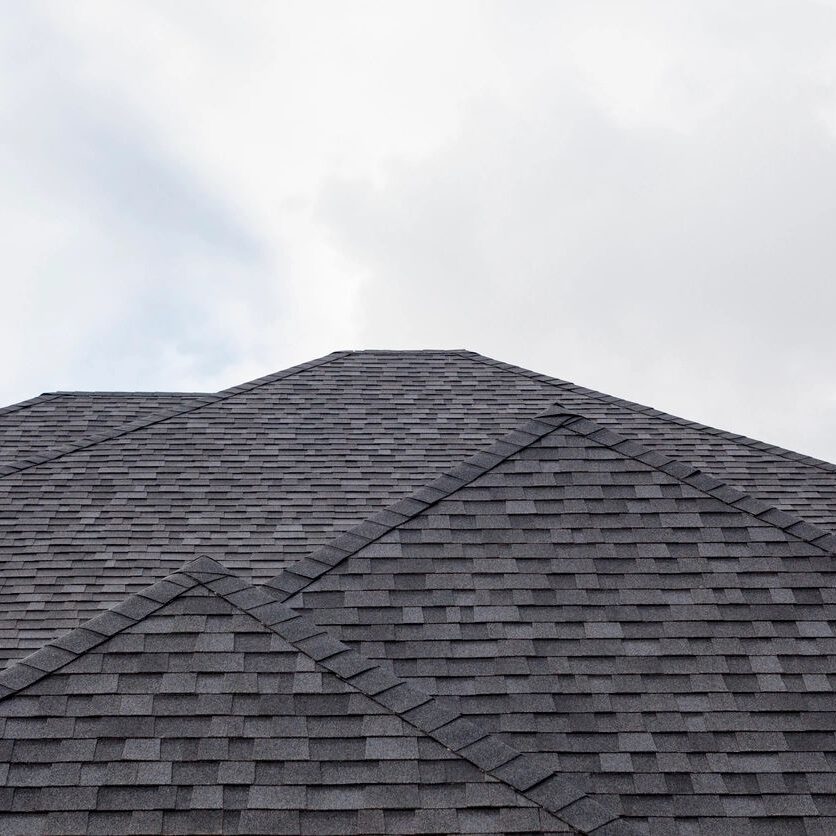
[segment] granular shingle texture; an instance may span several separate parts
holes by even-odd
[[[5,466],[30,460],[32,456],[42,456],[51,451],[81,443],[93,435],[112,431],[123,425],[148,418],[162,412],[194,404],[199,396],[185,393],[84,393],[67,392],[46,394],[25,405],[0,410],[0,473]]]
[[[549,404],[552,390],[453,354],[430,354],[338,356],[325,363],[204,405],[199,408],[0,479],[0,564],[5,582],[0,589],[0,654],[16,658],[146,584],[149,579],[168,574],[197,552],[210,551],[256,580],[273,576],[282,566],[368,516],[371,511],[404,496]]]
[[[69,629],[203,550],[223,557],[234,568],[260,581],[455,465],[561,398],[576,412],[627,424],[630,433],[670,453],[683,453],[714,474],[790,510],[805,505],[804,519],[830,526],[836,502],[836,472],[748,445],[648,412],[640,414],[611,398],[467,353],[465,352],[342,352],[216,395],[128,396],[61,396],[0,414],[0,431],[7,420],[17,449],[27,453],[34,445],[48,460],[34,465],[25,458],[14,463],[25,467],[0,479],[0,660],[20,657],[63,629]],[[58,435],[68,453],[47,441],[51,410],[66,399],[111,405],[89,416],[101,440],[90,444],[88,435]],[[119,405],[136,398],[143,404],[141,413]],[[164,398],[162,413],[151,408],[154,398]],[[29,426],[31,443],[17,438]],[[122,413],[130,423],[112,427]]]
[[[836,465],[730,432],[721,430],[668,414],[655,409],[470,353],[464,352],[473,359],[554,386],[554,399],[568,410],[644,443],[676,459],[690,463],[741,489],[749,492],[772,505],[797,515],[824,528],[836,531]]]
[[[597,440],[587,422],[568,423],[536,440],[492,469],[337,564],[288,601],[368,657],[388,663],[395,674],[432,693],[457,697],[460,710],[522,751],[556,754],[563,772],[589,774],[595,797],[618,801],[629,818],[647,825],[651,833],[710,833],[730,817],[746,833],[836,832],[836,774],[836,673],[833,668],[836,620],[835,555],[764,520]]]
[[[0,832],[579,832],[605,836],[729,833],[822,836],[836,831],[836,712],[834,707],[836,466],[463,351],[385,352],[341,352],[213,394],[57,393],[0,410],[0,660],[25,658],[0,673]]]
[[[0,833],[361,833],[568,833],[574,830],[508,784],[492,777],[343,680],[253,617],[203,585],[195,585],[94,647],[0,702],[4,770],[0,774]],[[567,804],[568,817],[579,812]]]

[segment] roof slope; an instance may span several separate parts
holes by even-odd
[[[212,402],[0,479],[0,564],[5,582],[0,587],[0,655],[13,659],[174,569],[198,551],[222,554],[231,566],[256,580],[269,578],[283,566],[401,496],[406,495],[549,404],[552,389],[448,353],[337,355],[229,392]]]
[[[0,473],[2,468],[38,456],[42,456],[55,449],[82,443],[92,435],[111,432],[125,424],[146,419],[161,412],[183,407],[193,403],[201,396],[189,393],[157,392],[150,393],[76,392],[60,392],[46,394],[27,402],[0,409]]]
[[[0,409],[0,476],[6,472],[5,465],[21,458],[36,452],[54,458],[56,443],[63,447],[86,446],[90,432],[95,431],[98,440],[110,433],[115,436],[171,417],[189,407],[224,400],[338,359],[363,366],[366,372],[378,374],[385,365],[420,379],[428,361],[437,365],[440,357],[453,367],[461,357],[528,381],[527,393],[546,387],[565,408],[643,441],[673,457],[695,464],[779,507],[832,530],[836,529],[836,465],[776,446],[674,416],[658,410],[502,362],[469,351],[449,351],[341,352],[214,394],[188,393],[48,393],[32,400]],[[507,379],[492,378],[490,387],[502,389],[512,398],[517,390]],[[457,381],[457,387],[469,388],[468,373]],[[332,398],[334,389],[327,385],[324,390]],[[448,399],[456,400],[457,392],[448,392]],[[27,408],[26,415],[8,416]],[[385,394],[385,387],[375,387],[375,391]]]
[[[833,700],[836,614],[833,569],[836,467],[465,352],[341,352],[231,389],[125,412],[120,399],[98,412],[78,402],[60,429],[52,395],[0,411],[0,433],[20,446],[0,472],[0,654],[16,658],[207,549],[270,587],[257,591],[206,560],[142,592],[0,674],[0,721],[13,762],[0,792],[1,830],[301,830],[550,829],[622,834],[626,818],[652,833],[828,833],[836,830],[836,717]],[[307,772],[292,760],[262,779],[259,738],[304,748]],[[404,772],[369,765],[390,747],[410,752]],[[292,595],[319,626],[276,602]],[[242,768],[259,795],[224,778]],[[54,424],[60,444],[40,443]],[[277,716],[298,732],[273,727]],[[566,405],[600,424],[565,413]],[[277,815],[276,786],[286,807]],[[339,637],[364,653],[344,650]]]
[[[811,521],[830,526],[836,516],[836,471],[802,457],[702,427],[461,350],[422,352],[340,352],[213,395],[175,396],[162,412],[151,409],[144,396],[48,396],[0,413],[0,428],[29,458],[15,460],[0,483],[0,660],[18,657],[181,564],[202,550],[222,556],[236,569],[260,581],[453,466],[549,406],[556,397],[582,414],[592,414],[625,431]],[[51,446],[45,435],[59,422],[73,429],[55,437],[64,446]],[[77,423],[68,408],[77,404],[113,404],[103,411],[81,409]],[[124,403],[136,397],[143,410],[127,412]],[[130,423],[111,426],[123,413]]]
[[[231,576],[216,562],[202,559],[101,616],[0,675],[3,759],[9,765],[0,775],[0,828],[5,832],[112,833],[116,832],[415,833],[580,832],[614,836],[631,832],[626,825],[540,761],[509,749],[423,694],[390,677],[263,592]]]
[[[641,442],[673,458],[690,463],[781,509],[797,515],[824,528],[836,531],[836,465],[777,446],[668,414],[649,407],[471,353],[466,352],[472,359],[552,386],[555,390],[555,399],[566,409]]]
[[[714,833],[733,824],[744,833],[824,833],[836,829],[836,703],[833,696],[836,611],[834,537],[580,418],[556,414],[525,426],[505,459],[450,485],[394,508],[392,529],[369,525],[369,546],[358,532],[342,554],[327,550],[270,583],[278,590],[304,588],[288,601],[344,641],[431,693],[455,696],[462,711],[523,751],[555,753],[562,772],[590,773],[594,797],[619,800],[627,817],[648,824],[651,833]]]

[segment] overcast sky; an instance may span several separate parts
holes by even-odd
[[[836,2],[677,2],[335,2],[28,2],[4,3],[0,42],[0,236],[3,254],[0,401],[8,403],[58,389],[216,390],[341,348],[463,348],[836,461]]]

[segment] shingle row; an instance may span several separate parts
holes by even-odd
[[[455,699],[459,709],[513,746],[532,753],[553,752],[564,773],[590,774],[596,798],[619,799],[626,813],[656,832],[715,833],[717,821],[733,817],[746,832],[819,833],[836,824],[829,804],[836,773],[836,711],[833,706],[836,614],[835,569],[831,535],[777,512],[707,476],[581,420],[571,418],[482,475],[358,549],[288,600],[349,645],[426,691]]]
[[[343,833],[492,832],[589,832],[604,836],[632,832],[627,825],[540,759],[521,754],[352,651],[262,589],[252,587],[204,558],[121,606],[128,624],[106,612],[92,629],[86,625],[55,642],[66,654],[47,650],[14,666],[6,674],[6,697],[0,700],[0,749],[9,768],[0,774],[0,829],[22,832],[199,832]]]
[[[424,484],[551,403],[552,390],[443,352],[423,355],[339,355],[291,374],[275,375],[255,387],[242,387],[179,417],[172,417],[0,480],[0,562],[6,582],[0,591],[0,655],[15,658],[169,572],[201,551],[220,554],[235,568],[256,579],[267,579],[292,560]]]
[[[143,412],[134,422],[113,428],[110,419],[143,397],[72,394],[0,414],[0,440],[5,428],[16,443],[34,444],[41,464],[25,458],[25,470],[0,478],[0,562],[6,582],[0,591],[0,659],[20,656],[202,552],[216,553],[255,580],[263,580],[454,466],[560,398],[564,405],[650,443],[653,447],[705,469],[767,501],[828,528],[836,517],[836,477],[832,471],[764,445],[736,443],[734,435],[721,434],[555,380],[462,352],[338,352],[333,355],[200,400],[167,412]],[[77,421],[64,408],[81,402],[112,404],[94,420],[82,410]]]
[[[655,409],[469,352],[461,352],[474,360],[554,387],[556,400],[566,409],[641,442],[674,459],[686,462],[756,496],[762,500],[831,531],[836,530],[836,465],[774,445],[668,414]]]

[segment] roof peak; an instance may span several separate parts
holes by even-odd
[[[587,396],[602,403],[611,404],[641,415],[647,415],[669,423],[698,430],[733,443],[828,472],[836,472],[836,464],[781,447],[670,414],[644,405],[498,360],[468,349],[397,349],[366,348],[339,350],[310,361],[245,382],[215,393],[58,391],[45,393],[32,399],[0,408],[0,414],[11,413],[56,398],[66,396],[129,396],[176,394],[195,398],[201,402],[185,408],[164,411],[146,419],[121,426],[108,433],[93,436],[67,448],[56,449],[44,455],[9,464],[0,469],[0,477],[41,464],[67,454],[197,409],[206,404],[224,400],[230,397],[337,359],[358,355],[391,356],[458,356],[570,392]]]

